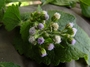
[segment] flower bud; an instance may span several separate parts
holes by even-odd
[[[45,20],[48,20],[49,19],[49,15],[48,15],[47,11],[43,11],[43,13],[45,16]]]
[[[44,43],[44,39],[45,38],[42,37],[38,38],[38,44],[40,44],[40,45]]]
[[[77,29],[76,28],[72,28],[73,33],[72,37],[74,37],[76,35]]]
[[[58,23],[53,23],[52,25],[55,31],[56,31],[60,28],[59,27]]]
[[[54,49],[54,44],[52,43],[51,42],[48,46],[48,50],[50,50],[50,51]]]
[[[61,37],[59,35],[55,35],[55,43],[57,44],[61,43]]]
[[[39,29],[43,29],[44,27],[45,26],[41,23],[39,23],[38,26]]]
[[[73,38],[71,41],[71,43],[73,46],[76,42],[77,41]]]
[[[57,20],[60,19],[61,15],[60,13],[56,12],[54,15]]]
[[[73,38],[72,38],[69,40],[70,44],[74,45],[76,42],[77,41]]]
[[[43,12],[42,10],[43,14],[48,14],[47,11],[43,10]]]
[[[43,57],[47,56],[46,50],[43,48],[41,48],[41,57]]]
[[[35,40],[34,36],[30,36],[28,41],[33,44],[35,41]]]
[[[72,28],[74,25],[74,23],[68,23],[66,26],[66,28]]]
[[[36,31],[35,27],[31,27],[29,30],[29,32],[32,36],[33,35],[37,32]]]

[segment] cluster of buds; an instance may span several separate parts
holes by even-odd
[[[29,38],[30,39],[28,39],[30,43],[31,44],[35,46],[37,45],[40,50],[39,51],[41,55],[39,56],[44,57],[48,55],[47,52],[47,51],[51,51],[54,50],[55,46],[55,45],[59,45],[62,41],[62,38],[65,37],[66,37],[67,40],[68,38],[68,42],[73,45],[77,42],[76,41],[74,38],[75,35],[77,31],[77,29],[72,27],[75,25],[72,23],[67,24],[64,30],[66,31],[61,30],[63,31],[60,31],[59,28],[59,23],[58,25],[57,20],[59,20],[61,16],[61,14],[57,12],[55,13],[54,14],[51,18],[51,21],[50,22],[46,22],[50,19],[48,12],[47,14],[47,11],[43,11],[39,12],[38,11],[31,13],[31,15],[30,21],[31,25],[29,31],[29,35],[30,33]]]
[[[73,45],[77,42],[76,41],[74,38],[77,32],[77,30],[78,29],[74,28],[74,23],[69,23],[67,24],[65,29],[67,30],[66,33],[68,36],[67,38],[69,43]]]

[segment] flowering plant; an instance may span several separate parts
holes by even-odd
[[[57,45],[61,45],[61,42],[64,41],[68,42],[69,44],[73,45],[77,42],[76,41],[74,38],[75,34],[76,36],[77,29],[72,27],[75,25],[74,24],[73,22],[67,24],[63,30],[59,30],[59,24],[57,23],[61,16],[61,14],[57,12],[55,13],[54,14],[51,18],[49,18],[49,13],[48,15],[47,11],[36,11],[32,13],[31,12],[30,22],[30,26],[31,24],[29,31],[29,40],[28,38],[29,42],[34,46],[32,47],[37,46],[38,47],[40,51],[41,57],[47,56],[48,55],[47,51],[50,51],[54,49]],[[49,19],[51,19],[49,23],[48,21]]]
[[[4,24],[6,29],[9,31],[14,30],[12,29],[16,28],[15,34],[16,34],[14,42],[14,45],[16,49],[20,54],[24,54],[25,56],[30,58],[40,63],[51,64],[57,65],[61,62],[68,62],[72,60],[78,60],[78,59],[83,57],[89,65],[90,63],[90,48],[90,39],[87,35],[75,22],[76,20],[74,16],[70,14],[60,11],[55,10],[49,11],[45,11],[40,9],[37,11],[36,11],[29,13],[21,15],[20,14],[18,7],[18,5],[13,5],[9,7],[8,7],[6,11],[4,16],[3,21]],[[19,27],[19,31],[17,28],[15,27]]]

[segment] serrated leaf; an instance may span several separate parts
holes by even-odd
[[[20,67],[20,66],[15,64],[11,62],[0,62],[0,67]]]
[[[29,37],[29,34],[30,22],[23,22],[21,25],[20,29],[20,33],[23,40],[27,41]],[[27,32],[27,33],[26,34],[26,32]]]
[[[20,18],[19,7],[18,5],[11,5],[13,6],[9,6],[7,9],[5,14],[4,15],[3,22],[5,26],[5,28],[9,31],[13,30],[17,25],[18,27],[21,20]]]
[[[88,65],[90,65],[90,39],[88,35],[78,26],[76,24],[76,28],[81,31],[78,31],[76,37],[75,38],[77,41],[77,43],[75,47],[81,50],[82,52],[87,54],[88,55],[84,57],[84,58]],[[81,36],[81,34],[82,34],[82,35]]]

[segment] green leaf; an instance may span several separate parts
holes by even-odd
[[[76,24],[76,28],[78,29],[77,36],[76,34],[75,38],[77,41],[77,43],[75,47],[79,49],[83,52],[87,54],[88,55],[84,57],[84,58],[88,65],[90,65],[90,39],[88,35],[78,26]],[[81,34],[82,34],[82,35],[81,36]]]
[[[85,59],[90,66],[89,60],[90,62],[90,48],[89,50],[90,46],[90,39],[86,33],[75,23],[76,21],[75,17],[73,15],[66,13],[65,13],[61,11],[49,11],[50,18],[55,14],[53,13],[58,12],[62,15],[61,16],[60,20],[57,21],[60,26],[60,28],[58,29],[62,30],[65,26],[67,24],[71,22],[72,22],[76,25],[73,27],[77,28],[78,31],[75,37],[76,41],[77,41],[75,45],[68,44],[68,43],[64,41],[65,42],[63,42],[59,45],[55,45],[55,47],[52,51],[48,51],[46,48],[46,51],[48,55],[44,57],[41,57],[38,49],[40,48],[36,45],[36,46],[29,43],[27,38],[29,37],[28,32],[30,26],[29,22],[26,22],[22,23],[21,28],[21,32],[20,30],[22,38],[20,37],[19,39],[15,39],[18,40],[15,42],[17,43],[13,45],[17,46],[16,48],[22,55],[22,53],[26,56],[32,59],[33,59],[38,62],[41,63],[41,62],[47,64],[47,65],[50,64],[58,65],[60,62],[68,62],[72,60],[78,60],[80,58],[85,58]],[[25,41],[21,40],[25,38]],[[49,18],[48,23],[50,20]]]
[[[20,66],[15,64],[11,62],[0,62],[0,67],[20,67]]]
[[[25,13],[20,15],[21,17],[21,19],[23,22],[28,20],[30,17],[30,11],[29,13]]]
[[[44,5],[50,3],[56,5],[63,6],[67,6],[74,7],[75,3],[80,1],[78,0],[41,0],[43,4]]]
[[[16,49],[16,51],[17,49],[19,53],[22,54],[26,51],[24,50],[23,50],[26,45],[27,44],[22,41],[24,40],[22,40],[20,35],[18,31],[17,30],[17,34],[14,35],[16,35],[14,41],[13,42],[14,46]]]
[[[20,31],[20,32],[22,39],[27,41],[29,37],[29,34],[30,22],[24,22],[21,24]],[[27,32],[27,33],[26,34],[26,32]]]
[[[41,12],[42,10],[41,6],[39,4],[37,10],[37,11]]]
[[[4,21],[5,28],[9,31],[13,30],[15,27],[19,26],[21,19],[20,19],[19,6],[17,5],[11,5],[13,6],[9,6],[7,9],[5,14],[4,15],[3,21]]]
[[[0,0],[0,11],[2,8],[3,7],[5,6],[5,0]]]
[[[90,18],[90,0],[80,0],[80,5],[82,10],[82,14],[86,17]]]
[[[53,2],[53,0],[42,0],[40,1],[44,4],[43,5]]]
[[[0,19],[1,23],[4,15],[4,10],[2,8],[0,11]]]

